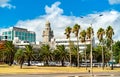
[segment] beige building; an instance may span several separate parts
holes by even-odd
[[[52,38],[54,37],[53,32],[51,29],[50,22],[48,20],[45,25],[45,30],[43,32],[43,36],[42,34],[43,40],[44,45],[45,44],[49,44],[50,43]]]

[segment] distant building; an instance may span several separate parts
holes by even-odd
[[[59,38],[57,39],[55,39],[55,46],[58,45],[64,45],[66,49],[70,49],[69,48],[70,43],[69,45],[69,39],[67,39],[61,38],[63,39]],[[91,44],[91,41],[90,39],[87,39],[86,42],[82,43],[81,41],[80,43],[80,39],[78,45],[79,43],[79,51],[81,52],[85,50],[86,46],[86,45]],[[71,38],[70,40],[76,47],[77,45],[77,39],[75,38]],[[95,45],[94,38],[92,42],[94,42],[92,44]]]
[[[43,36],[42,34],[43,39],[43,43],[48,44],[50,43],[52,38],[54,37],[53,32],[51,29],[50,24],[50,22],[48,20],[45,25],[45,30],[43,32]]]
[[[15,43],[23,43],[21,42],[26,43],[31,43],[36,42],[36,36],[35,32],[31,31],[28,31],[27,29],[15,27],[10,27],[10,28],[2,33],[2,40],[13,41]]]
[[[70,39],[61,38],[52,38],[54,37],[53,32],[51,29],[50,24],[50,23],[48,20],[45,25],[45,30],[43,30],[43,36],[42,34],[43,40],[42,44],[49,44],[52,49],[56,48],[57,45],[64,45],[66,49],[69,49],[69,40]],[[82,51],[80,52],[84,51],[87,46],[85,45],[91,44],[91,40],[89,38],[88,40],[87,38],[86,43],[84,43],[80,42],[80,39],[79,42],[79,51]],[[77,39],[75,38],[71,38],[71,40],[70,38],[71,42],[73,42],[76,47],[77,45]],[[92,43],[94,46],[95,44],[94,37]]]

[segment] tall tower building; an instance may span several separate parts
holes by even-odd
[[[43,39],[43,43],[50,43],[52,38],[54,37],[53,32],[51,29],[50,24],[50,22],[48,20],[45,25],[45,30],[43,32],[43,36],[42,34]]]

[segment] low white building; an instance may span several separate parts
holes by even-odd
[[[67,48],[65,49],[69,49],[69,39],[61,38],[63,39],[59,38],[57,39],[55,39],[55,46],[58,45],[63,45]],[[83,44],[79,39],[79,44],[78,42],[79,46],[79,50],[81,53],[84,49],[85,51],[86,45],[91,44],[91,40],[89,39],[87,39],[85,43],[84,41]],[[70,41],[74,43],[74,45],[78,46],[77,45],[77,38],[71,38]],[[92,42],[93,46],[95,45],[95,41],[94,38]]]

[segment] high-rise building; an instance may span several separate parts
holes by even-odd
[[[48,20],[45,25],[45,30],[43,32],[43,36],[42,34],[43,39],[43,43],[50,43],[52,38],[54,37],[53,32],[51,29],[50,24],[50,22]]]
[[[31,43],[36,41],[36,36],[35,32],[31,31],[28,31],[27,29],[15,27],[10,27],[10,28],[2,33],[2,40],[5,40],[12,41],[17,38],[18,39],[21,41],[27,42]]]

